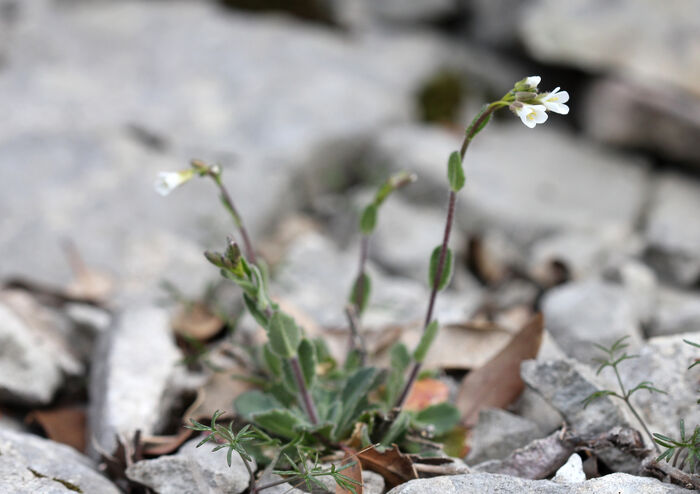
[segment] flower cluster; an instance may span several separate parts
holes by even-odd
[[[569,108],[566,104],[569,99],[569,95],[567,91],[560,91],[559,86],[550,92],[539,93],[537,88],[541,80],[541,76],[530,76],[515,84],[514,88],[507,97],[509,101],[509,107],[521,120],[527,127],[533,128],[538,124],[544,123],[548,117],[547,111],[553,112],[565,115],[569,113]]]

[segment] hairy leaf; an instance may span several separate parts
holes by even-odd
[[[299,360],[303,375],[306,385],[310,387],[313,383],[316,375],[317,358],[315,348],[312,342],[306,339],[302,339],[298,349],[299,355]]]
[[[458,409],[452,404],[446,402],[427,407],[416,414],[415,419],[418,424],[425,426],[432,426],[435,435],[439,436],[448,432],[458,424],[460,420],[460,414]]]
[[[449,282],[452,274],[452,253],[451,249],[447,248],[441,273],[437,285],[437,290],[443,290]],[[429,268],[429,286],[433,287],[436,277],[442,246],[438,246],[432,251]]]
[[[436,336],[439,329],[439,325],[437,320],[433,320],[426,328],[413,354],[413,357],[416,362],[422,363],[424,360],[426,355]]]
[[[279,311],[274,313],[270,320],[268,332],[271,348],[279,357],[288,358],[295,356],[301,340],[301,331],[292,317]]]
[[[360,220],[360,231],[365,235],[370,235],[376,227],[378,211],[377,205],[371,202],[363,211]]]
[[[464,186],[465,182],[465,178],[462,161],[459,151],[454,151],[450,156],[448,162],[448,179],[450,187],[454,192],[460,191]]]

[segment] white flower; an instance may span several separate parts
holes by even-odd
[[[534,91],[537,87],[541,80],[541,76],[530,76],[525,79],[525,84],[531,87]]]
[[[543,105],[534,105],[522,103],[522,106],[518,106],[514,108],[515,111],[525,125],[530,128],[534,128],[536,124],[544,123],[547,120],[548,116],[546,112],[546,107]]]
[[[194,170],[190,169],[177,172],[160,172],[154,185],[156,192],[163,196],[167,195],[179,186],[188,181],[192,178]]]
[[[559,92],[559,87],[549,93],[545,93],[537,99],[546,107],[547,110],[564,115],[568,114],[570,108],[565,104],[569,99],[569,95],[567,91]]]

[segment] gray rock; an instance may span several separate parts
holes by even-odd
[[[443,20],[452,16],[458,12],[458,2],[453,0],[376,0],[369,2],[370,7],[374,14],[384,20],[401,23],[417,23]]]
[[[651,324],[648,329],[648,336],[662,336],[690,332],[695,332],[700,331],[700,295],[697,291],[693,292],[685,292],[676,290],[669,288],[661,288],[658,292],[656,310]]]
[[[493,125],[472,143],[464,165],[468,183],[458,200],[457,222],[471,233],[496,229],[506,233],[520,248],[527,247],[536,239],[564,230],[576,230],[589,232],[618,230],[622,235],[633,230],[646,196],[647,173],[637,160],[609,153],[578,140],[567,134],[546,126],[533,133],[519,123],[512,122],[507,125]],[[444,202],[446,195],[446,164],[449,154],[460,147],[460,137],[440,129],[413,125],[392,128],[380,133],[370,154],[370,162],[376,167],[383,164],[393,170],[408,169],[417,173],[418,181],[405,191],[406,195],[424,201],[430,200]],[[537,156],[531,160],[524,166],[523,156]],[[541,153],[545,146],[548,153]]]
[[[659,293],[657,276],[649,266],[636,259],[625,259],[608,265],[604,273],[605,279],[621,284],[641,323],[647,328],[656,313]]]
[[[493,494],[649,494],[683,494],[689,492],[684,489],[670,484],[666,484],[656,479],[634,476],[623,473],[616,473],[577,484],[571,485],[563,485],[547,480],[528,480],[515,477],[485,473],[475,473],[466,475],[448,476],[410,481],[391,490],[388,494],[470,494],[474,493]]]
[[[40,306],[27,293],[16,291],[2,291],[0,295],[0,401],[7,403],[16,403],[33,406],[48,404],[67,377],[81,375],[84,371],[84,367],[72,350],[68,341],[58,326],[62,321]]]
[[[696,145],[696,137],[700,129],[700,98],[681,91],[669,91],[667,87],[652,80],[604,79],[594,82],[587,92],[581,105],[583,125],[587,134],[600,141],[610,144],[651,151],[677,161],[683,161],[696,166],[700,166],[700,151]],[[653,127],[647,124],[654,121]]]
[[[473,430],[470,440],[470,451],[466,459],[468,464],[473,465],[488,460],[504,458],[513,451],[544,435],[536,423],[503,410],[497,409],[488,409],[480,412],[477,424]]]
[[[527,386],[523,391],[518,399],[513,406],[513,410],[516,414],[537,424],[539,428],[543,433],[548,434],[561,427],[564,421],[562,415],[554,408],[539,394]]]
[[[25,494],[43,493],[52,494],[68,494],[76,491],[68,486],[79,487],[83,493],[119,494],[120,490],[96,471],[96,465],[89,459],[68,446],[44,439],[34,435],[12,431],[0,428],[0,491],[8,493]]]
[[[568,275],[574,280],[580,280],[600,276],[604,269],[617,261],[620,257],[640,254],[643,246],[639,235],[629,231],[623,231],[617,228],[606,229],[596,229],[592,231],[567,231],[555,234],[538,240],[534,243],[528,263],[528,269],[535,277],[545,283],[550,281],[552,274],[552,263],[558,262],[566,267]]]
[[[149,487],[159,494],[217,494],[222,492],[237,494],[247,489],[250,481],[250,476],[243,461],[237,453],[233,452],[231,467],[226,463],[227,448],[215,452],[211,451],[212,447],[208,444],[199,448],[195,446],[202,438],[187,441],[175,455],[162,456],[151,460],[143,460],[136,463],[127,468],[126,474],[129,479]],[[254,461],[250,467],[255,471],[256,466]]]
[[[182,354],[174,343],[167,312],[162,309],[153,307],[140,307],[126,310],[117,316],[115,324],[108,332],[100,336],[93,362],[90,383],[89,431],[100,449],[97,453],[104,451],[111,454],[117,446],[117,437],[129,439],[137,429],[146,435],[155,433],[162,427],[174,397],[170,394],[171,380]]]
[[[383,477],[379,474],[369,470],[362,470],[362,480],[363,484],[362,486],[363,494],[383,494],[385,487],[385,482]],[[325,486],[328,492],[335,492],[337,485],[334,479],[328,475],[316,478]]]
[[[700,344],[700,332],[674,335],[652,338],[637,352],[639,358],[629,360],[620,366],[622,377],[628,388],[642,381],[651,381],[654,386],[668,393],[663,395],[642,390],[633,394],[631,399],[633,404],[641,414],[651,431],[674,437],[679,437],[679,419],[685,419],[687,430],[691,430],[696,424],[700,424],[700,410],[696,402],[698,391],[697,383],[700,378],[700,368],[687,369],[700,355],[700,349],[684,343],[684,339]]]
[[[645,80],[652,84],[665,85],[683,89],[696,96],[700,96],[700,90],[695,82],[700,76],[700,66],[697,62],[700,52],[700,5],[692,0],[677,1],[670,5],[660,4],[652,0],[625,0],[612,3],[602,0],[591,1],[581,0],[562,2],[555,0],[538,0],[531,3],[522,19],[522,38],[528,51],[541,61],[565,64],[596,72],[608,71],[623,74],[633,80]],[[664,60],[660,67],[655,60]]]
[[[537,392],[563,415],[568,424],[579,434],[596,434],[606,432],[616,426],[625,426],[629,423],[618,405],[611,397],[602,397],[594,401],[585,408],[583,404],[584,400],[593,393],[603,388],[599,383],[592,371],[581,364],[572,360],[561,360],[541,362],[531,360],[521,363],[521,375],[526,384]]]
[[[628,342],[633,349],[640,345],[643,337],[640,325],[640,317],[628,294],[621,286],[597,280],[589,280],[563,285],[550,290],[541,302],[547,329],[564,352],[586,364],[593,365],[592,359],[600,357],[601,352],[594,344],[609,346],[618,339],[628,335]]]
[[[700,242],[700,221],[688,212],[700,209],[700,182],[678,174],[664,174],[656,182],[656,189],[648,216],[645,235],[649,245],[647,258],[661,276],[681,285],[689,286],[700,280],[700,256],[697,247]]]

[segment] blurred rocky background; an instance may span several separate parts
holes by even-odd
[[[524,76],[542,75],[542,90],[560,86],[571,94],[570,112],[530,131],[505,110],[473,144],[465,161],[467,185],[458,200],[458,226],[452,241],[458,273],[437,308],[440,322],[459,324],[476,319],[495,321],[508,330],[541,309],[545,317],[544,359],[571,357],[576,365],[589,366],[595,343],[609,344],[625,335],[643,357],[635,372],[677,391],[662,407],[641,398],[640,405],[653,430],[668,433],[680,417],[700,420],[695,401],[696,375],[677,380],[694,356],[677,335],[700,341],[700,39],[700,2],[639,0],[181,0],[0,0],[0,281],[0,415],[2,430],[27,430],[26,412],[89,399],[90,432],[111,453],[116,433],[135,424],[145,433],[167,430],[166,409],[178,399],[170,384],[183,356],[170,337],[169,309],[162,309],[162,299],[195,300],[216,291],[217,273],[202,257],[203,249],[220,247],[235,228],[219,204],[212,184],[196,180],[163,199],[152,188],[158,171],[185,169],[191,157],[221,164],[226,182],[257,244],[274,267],[275,292],[312,324],[337,329],[345,325],[342,309],[357,264],[357,215],[373,190],[391,171],[410,170],[419,180],[385,204],[370,250],[375,287],[366,325],[408,324],[421,318],[427,296],[427,260],[443,231],[447,155],[460,145],[463,129],[483,102],[497,99]],[[525,400],[517,411],[529,424],[498,414],[483,418],[486,428],[526,427],[522,443],[500,450],[474,443],[472,458],[491,460],[559,426],[561,406],[544,426]],[[433,368],[477,368],[508,342],[507,330],[481,354],[436,352]],[[526,381],[538,399],[548,394],[539,369],[531,367]],[[15,436],[3,432],[0,441],[3,462],[30,460],[4,455],[3,446]],[[676,359],[670,369],[661,355]]]

